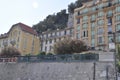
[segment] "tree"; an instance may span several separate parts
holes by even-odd
[[[72,40],[70,44],[72,47],[73,52],[76,53],[81,53],[83,51],[87,51],[88,50],[87,47],[83,41],[79,40]]]
[[[74,10],[76,7],[74,3],[72,3],[68,5],[68,12],[70,13],[74,13]]]
[[[47,55],[46,54],[46,52],[40,52],[37,56]]]
[[[71,54],[72,53],[70,45],[71,40],[67,39],[63,39],[65,40],[60,41],[55,44],[54,45],[53,50],[54,48],[54,53],[59,54]]]
[[[49,30],[63,29],[66,27],[67,27],[68,15],[66,12],[65,8],[64,10],[60,10],[62,11],[55,13],[57,14],[48,15],[44,20],[39,22],[38,24],[34,25],[33,24],[33,28],[39,33],[37,34],[41,34],[41,33],[46,31]]]
[[[82,6],[82,2],[86,0],[78,0],[75,2],[76,8],[78,8]],[[87,0],[86,1],[87,1]]]
[[[87,47],[84,42],[83,42],[79,40],[72,40],[68,38],[66,39],[65,39],[56,43],[55,45],[54,43],[54,47],[53,50],[54,48],[54,53],[57,54],[66,54],[79,53],[83,51],[86,51],[87,49]]]
[[[9,57],[20,56],[21,54],[16,48],[12,47],[8,47],[4,48],[1,52],[0,56],[3,57]]]
[[[68,6],[68,12],[70,13],[74,13],[74,9],[77,8],[81,7],[82,5],[83,0],[78,0],[74,3],[70,3]]]

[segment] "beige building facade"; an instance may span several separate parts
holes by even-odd
[[[14,25],[13,25],[9,31],[9,32],[5,34],[0,36],[0,48],[3,49],[5,47],[9,46],[13,46],[18,49],[21,53],[21,55],[31,54],[34,55],[38,54],[40,50],[40,46],[39,43],[40,45],[39,38],[36,31],[30,27],[22,23],[18,23]]]
[[[93,49],[108,50],[109,50],[109,44],[113,41],[110,39],[113,39],[113,34],[110,34],[114,32],[116,33],[115,37],[116,35],[116,41],[117,43],[120,42],[120,33],[117,32],[120,30],[120,0],[91,0],[85,3],[83,3],[83,6],[79,8],[76,8],[74,11],[74,38],[77,39],[83,40],[85,43]]]

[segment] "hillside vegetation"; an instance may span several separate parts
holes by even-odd
[[[74,9],[82,6],[82,2],[90,1],[88,0],[78,0],[74,3],[70,3],[68,6],[68,12],[67,14],[66,9],[61,10],[61,11],[56,13],[56,14],[49,15],[42,21],[41,21],[38,23],[34,25],[33,24],[33,28],[39,33],[37,34],[40,34],[45,31],[50,30],[63,29],[67,27],[68,15],[69,14],[73,14],[74,13]]]

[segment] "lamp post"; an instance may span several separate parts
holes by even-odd
[[[116,33],[113,33],[113,38],[114,40],[113,41],[115,45],[114,56],[115,69],[115,80],[118,80],[117,72],[117,68],[116,67],[117,62],[116,53],[117,55],[116,50]]]
[[[93,66],[93,80],[96,80],[96,63],[94,61]]]
[[[117,71],[117,67],[116,66],[117,62],[116,53],[117,55],[116,48],[116,33],[120,32],[119,31],[117,32],[111,32],[107,34],[113,34],[113,38],[112,41],[114,44],[114,49],[115,47],[114,54],[114,59],[115,71],[115,80],[118,80]]]

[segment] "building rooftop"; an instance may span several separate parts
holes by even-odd
[[[20,25],[18,26],[21,27],[22,30],[32,34],[37,35],[37,32],[31,27],[27,25],[20,22],[21,23],[18,23],[12,26]]]
[[[8,33],[2,34],[0,35],[0,39],[3,38],[7,38],[10,31],[13,27],[19,25],[20,28],[24,31],[32,34],[37,35],[37,32],[31,27],[27,25],[20,22],[21,23],[14,24],[11,28]]]
[[[8,36],[8,34],[6,32],[5,34],[1,34],[0,36],[0,40],[2,38],[7,38]]]

